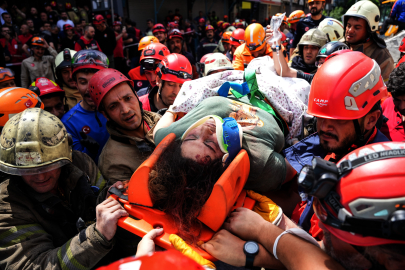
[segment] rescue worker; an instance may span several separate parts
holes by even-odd
[[[405,160],[404,149],[404,143],[396,142],[381,142],[371,145],[366,145],[347,154],[337,165],[326,162],[320,159],[315,159],[314,165],[307,166],[300,174],[300,188],[315,196],[313,208],[319,219],[318,223],[324,235],[321,245],[322,249],[345,269],[404,269],[405,241],[402,228],[403,218],[404,191],[400,187],[405,174],[401,166]],[[303,251],[295,253],[290,248],[297,248],[296,241],[290,234],[304,236],[306,240],[314,241],[299,229],[297,225],[284,216],[286,227],[279,228],[268,222],[264,222],[262,217],[245,208],[239,208],[230,215],[229,223],[225,223],[224,228],[230,231],[212,240],[207,243],[208,251],[219,260],[243,256],[240,246],[247,240],[256,240],[280,259],[287,269],[319,269],[311,264],[323,261],[314,251]],[[298,264],[296,254],[305,253],[302,257],[307,259]],[[232,245],[228,239],[224,240],[227,235],[237,236]],[[328,265],[324,265],[322,269],[338,269]],[[265,261],[272,261],[275,257],[268,257]],[[332,260],[327,259],[328,264],[336,263]],[[284,239],[285,244],[275,241]],[[352,166],[347,166],[350,160]],[[322,192],[320,187],[326,187]],[[236,254],[231,257],[227,254]]]
[[[343,16],[343,24],[345,28],[344,39],[340,40],[347,43],[353,51],[362,51],[364,54],[373,59],[380,65],[382,76],[385,82],[389,79],[389,75],[394,68],[394,62],[392,57],[386,47],[385,41],[378,37],[377,33],[379,22],[380,12],[377,6],[370,1],[363,1],[356,2]]]
[[[335,19],[331,18],[326,18],[319,24],[318,29],[325,33],[327,35],[328,41],[329,42],[334,41],[338,41],[343,38],[344,30],[343,24],[339,21]]]
[[[286,34],[287,38],[289,38],[289,55],[292,56],[293,54],[294,48],[293,50],[292,45],[296,35],[297,24],[301,19],[305,18],[305,13],[301,10],[297,10],[293,12],[292,12],[288,18],[287,21],[290,26],[290,30],[288,34]]]
[[[167,33],[166,29],[163,24],[155,24],[153,27],[152,31],[154,36],[159,40],[159,42],[165,45],[167,45],[166,43]]]
[[[382,112],[384,116],[388,118],[388,121],[384,123],[381,128],[381,132],[388,138],[393,141],[405,141],[405,89],[403,88],[403,84],[405,77],[405,64],[401,63],[398,67],[391,72],[389,79],[387,83],[387,90],[393,96],[388,98],[383,102],[382,107]]]
[[[322,13],[325,7],[325,0],[308,0],[308,4],[310,11],[310,16],[308,16],[304,18],[297,22],[296,29],[296,33],[290,50],[295,50],[303,35],[309,30],[315,28],[317,28],[322,21],[326,18]],[[289,54],[292,55],[292,53]]]
[[[64,103],[68,106],[68,110],[72,109],[76,104],[82,100],[82,96],[80,94],[78,90],[75,82],[72,77],[72,69],[71,67],[72,63],[72,59],[77,52],[73,50],[65,49],[56,56],[55,61],[55,75],[57,84],[64,90],[65,94],[65,98]]]
[[[230,38],[232,34],[231,32],[224,32],[222,35],[222,36],[217,48],[213,51],[216,52],[220,52],[226,55],[231,48],[230,39]],[[231,62],[231,59],[230,60]]]
[[[205,29],[205,38],[203,38],[200,42],[199,46],[197,50],[197,59],[201,59],[201,57],[208,53],[212,53],[218,45],[218,41],[214,38],[214,30],[213,26],[209,25],[207,25]]]
[[[141,98],[146,95],[150,93],[156,86],[156,79],[157,77],[156,70],[159,64],[164,58],[166,56],[170,54],[168,48],[162,44],[158,43],[153,43],[149,45],[142,51],[140,63],[141,70],[143,70],[145,78],[146,78],[148,83],[148,87],[146,87],[137,91],[137,95]]]
[[[397,25],[398,27],[398,33],[405,29],[405,1],[403,0],[397,0],[392,7],[392,9],[389,18],[385,19],[385,20],[379,34],[384,35],[389,25]]]
[[[292,56],[292,60],[291,67],[302,72],[311,74],[316,72],[317,68],[315,64],[316,60],[316,56],[318,55],[319,49],[325,45],[328,41],[326,34],[318,29],[314,28],[309,30],[302,36],[301,40],[298,45],[299,53]]]
[[[212,54],[206,58],[204,68],[204,76],[209,76],[209,75],[221,72],[228,70],[233,70],[232,64],[228,58],[224,55],[220,53],[214,53]]]
[[[45,77],[49,79],[54,80],[53,70],[53,63],[58,53],[51,47],[48,44],[43,38],[38,37],[34,37],[31,42],[31,51],[32,56],[24,60],[21,64],[21,87],[28,88],[31,83],[38,77]],[[52,55],[44,55],[46,49]]]
[[[90,25],[86,25],[84,28],[84,34],[75,44],[75,51],[86,50],[97,50],[101,52],[102,51],[97,41],[94,39],[95,35],[95,31],[94,27]]]
[[[2,136],[5,141],[0,146],[0,170],[7,175],[7,179],[0,184],[0,200],[2,208],[0,231],[0,240],[3,247],[0,251],[0,265],[2,269],[21,269],[25,267],[43,269],[49,268],[56,269],[76,268],[87,269],[93,268],[113,248],[118,218],[129,215],[116,200],[109,199],[96,206],[96,195],[90,185],[95,185],[89,181],[94,176],[89,176],[72,163],[72,152],[66,129],[58,118],[43,110],[36,108],[30,108],[18,114],[4,126],[7,132],[3,132]],[[12,142],[15,139],[15,144],[5,144],[6,141]]]
[[[306,80],[310,85],[314,77],[315,73],[308,74],[290,67],[283,57],[279,57],[277,54],[273,55],[274,62],[274,66],[276,70],[277,74],[283,77],[300,78]],[[321,65],[325,62],[327,57],[337,52],[345,50],[349,50],[349,47],[344,43],[335,41],[324,44],[324,46],[319,49],[316,58],[315,66],[319,69]],[[273,30],[267,29],[266,32],[266,38],[271,39],[273,35]],[[277,43],[280,44],[280,41]]]
[[[133,88],[133,82],[118,71],[113,69],[105,69],[96,73],[90,81],[89,88],[91,97],[94,101],[97,109],[100,112],[108,119],[107,126],[109,134],[109,138],[100,156],[99,167],[104,177],[109,180],[109,184],[118,183],[119,180],[124,184],[128,182],[134,172],[139,166],[150,155],[154,149],[154,143],[152,135],[153,129],[160,118],[156,113],[142,110],[142,104],[139,100]]]
[[[28,108],[39,108],[44,109],[44,105],[41,101],[37,94],[30,90],[25,88],[17,87],[8,87],[0,89],[0,133],[8,120],[12,118],[15,114],[19,113]]]
[[[72,61],[72,77],[76,82],[78,90],[82,96],[82,100],[70,110],[61,118],[68,132],[72,135],[73,143],[73,149],[86,153],[98,164],[98,159],[102,149],[107,141],[109,136],[106,127],[107,119],[99,112],[95,111],[96,107],[95,103],[90,96],[89,91],[89,81],[97,71],[108,68],[108,58],[101,52],[93,50],[83,50],[77,53],[76,53]]]
[[[367,144],[389,141],[375,126],[381,115],[380,100],[387,96],[387,91],[381,75],[381,71],[376,61],[359,52],[345,52],[326,61],[316,74],[312,82],[307,113],[317,118],[316,127],[317,132],[297,143],[284,151],[286,159],[296,172],[300,172],[304,165],[310,165],[314,156],[336,163],[345,155],[355,149]],[[300,226],[314,236],[321,238],[320,231],[312,221],[313,215],[312,206],[313,198],[301,194],[302,203],[295,211],[292,218]],[[357,72],[349,72],[355,70]]]
[[[192,80],[192,68],[190,62],[182,55],[174,53],[164,57],[155,69],[156,76],[156,86],[146,95],[139,98],[142,103],[143,110],[156,113],[160,110],[169,108],[173,103],[184,82]],[[146,58],[143,62],[147,62]]]
[[[0,67],[0,89],[2,89],[8,87],[12,87],[16,86],[15,81],[15,75],[13,71],[11,69],[7,68]]]
[[[145,70],[141,65],[131,70],[128,72],[128,76],[134,83],[134,88],[138,95],[139,96],[144,95],[138,92],[142,89],[146,92],[149,87],[150,83],[145,75]],[[138,47],[138,52],[139,50],[142,56],[142,51],[150,44],[155,43],[159,43],[159,41],[156,37],[152,36],[144,36],[140,41]],[[147,93],[141,92],[145,94]]]
[[[245,43],[245,30],[241,29],[237,29],[233,31],[230,38],[230,42],[229,42],[231,46],[230,50],[228,51],[226,55],[231,62],[232,62],[234,58],[234,54],[237,48],[241,45]]]
[[[39,90],[38,94],[40,98],[44,105],[44,110],[56,116],[61,119],[65,113],[64,105],[65,91],[62,89],[53,81],[43,77],[39,77],[31,84],[30,88],[32,91]],[[33,88],[37,87],[38,89]]]
[[[196,63],[196,64],[200,78],[206,76],[204,75],[205,73],[205,62],[208,57],[214,53],[210,53],[205,55],[199,60],[201,61]]]
[[[260,57],[267,55],[273,58],[273,52],[270,46],[265,41],[265,31],[261,24],[256,23],[248,26],[245,31],[245,43],[238,47],[235,51],[233,57],[233,66],[235,70],[244,70],[247,65],[255,58]],[[284,53],[284,49],[283,46],[280,50],[283,55]]]
[[[99,45],[101,49],[102,52],[108,57],[109,61],[109,66],[114,69],[114,57],[113,53],[117,43],[114,30],[107,26],[106,22],[103,16],[101,15],[96,15],[94,20],[93,23],[94,24],[96,28],[95,35],[95,39]]]

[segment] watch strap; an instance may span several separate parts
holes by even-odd
[[[254,264],[255,255],[250,254],[246,254],[246,259],[245,268],[249,269],[253,269],[253,264],[254,266],[253,262]]]

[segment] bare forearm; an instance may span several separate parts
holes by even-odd
[[[281,56],[274,52],[273,54],[274,64],[277,74],[283,77],[289,77],[296,78],[297,76],[297,71],[289,67],[285,58],[283,57],[279,57]]]

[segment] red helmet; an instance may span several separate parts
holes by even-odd
[[[253,19],[252,18],[251,23],[256,23],[258,21],[255,19]]]
[[[205,29],[205,31],[210,30],[215,30],[213,26],[211,25],[207,25]]]
[[[64,24],[63,27],[63,31],[66,32],[68,30],[73,30],[73,27],[69,24]]]
[[[39,87],[37,88],[41,91],[40,92],[39,96],[42,97],[42,96],[54,93],[59,93],[63,94],[65,93],[64,90],[61,89],[58,84],[57,84],[53,81],[47,78],[43,77],[39,77],[32,83],[30,87]]]
[[[237,29],[233,31],[231,36],[230,39],[230,44],[236,46],[238,46],[244,43],[245,43],[245,30],[243,29]]]
[[[400,46],[399,47],[399,51],[401,52],[405,52],[405,37],[404,37],[401,42]]]
[[[399,65],[403,63],[404,61],[405,63],[405,56],[403,56],[400,60],[400,62],[399,60],[396,66],[396,68],[400,66]]]
[[[53,7],[56,7],[57,6],[56,1],[51,1],[50,5]]]
[[[312,161],[313,166],[304,168],[300,176],[300,187],[310,187],[310,193],[315,195],[314,209],[323,226],[336,237],[347,243],[358,246],[374,246],[390,244],[405,244],[405,191],[403,187],[403,182],[405,178],[405,171],[402,167],[405,161],[405,142],[382,142],[370,144],[357,149],[346,155],[336,166],[332,163],[327,163],[328,169],[321,169],[320,163],[326,162],[316,159]],[[322,186],[323,190],[315,188]]]
[[[225,30],[230,26],[230,23],[226,22],[225,21],[222,25],[222,29]]]
[[[109,62],[107,56],[103,53],[99,51],[93,50],[81,50],[75,54],[72,60],[72,77],[74,73],[81,69],[96,69],[98,70],[108,68]]]
[[[366,115],[377,102],[387,95],[387,89],[381,76],[381,71],[379,65],[373,60],[360,52],[346,52],[332,58],[325,62],[315,75],[312,82],[307,113],[317,117],[333,119],[350,120],[358,119]]]
[[[166,29],[163,24],[155,24],[153,27],[152,31],[153,33],[158,32],[166,32]]]
[[[149,270],[160,270],[162,269],[179,270],[185,269],[190,270],[204,270],[205,268],[200,265],[193,260],[183,255],[179,252],[175,250],[168,250],[166,251],[153,253],[153,255],[147,255],[139,257],[130,257],[122,259],[107,266],[100,267],[96,270],[118,270],[126,269]]]
[[[140,60],[141,65],[144,59],[154,59],[162,61],[166,56],[170,54],[170,52],[166,46],[160,43],[152,43],[147,46],[146,46],[142,52]]]
[[[71,3],[66,2],[65,5],[65,9],[67,10],[71,10],[72,8],[72,7]]]
[[[178,28],[178,23],[174,22],[170,22],[169,21],[168,26],[170,29]]]
[[[174,21],[180,22],[178,21],[180,21],[180,17],[178,16],[174,16]]]
[[[190,63],[186,57],[182,55],[176,53],[172,53],[164,58],[158,66],[156,72],[161,79],[165,81],[170,81],[182,84],[187,81],[190,81],[192,78],[192,67]]]
[[[228,15],[224,15],[224,19],[227,19],[228,17]]]
[[[217,22],[217,27],[220,28],[221,28],[224,22],[225,21],[221,21],[221,20]]]
[[[204,18],[200,18],[199,21],[199,23],[204,23],[205,21],[205,19]]]
[[[95,103],[97,108],[98,109],[102,100],[107,93],[114,87],[119,84],[123,82],[128,82],[133,88],[135,83],[117,70],[108,68],[106,68],[97,72],[91,79],[89,83],[89,92],[90,96]]]
[[[121,21],[114,21],[113,26],[121,26],[122,25]]]
[[[169,40],[173,38],[178,38],[183,39],[183,36],[181,32],[179,31],[181,30],[176,29],[172,29],[168,34],[168,38]]]
[[[236,28],[243,28],[244,30],[244,26],[243,22],[240,22],[236,23],[235,27],[236,25]]]
[[[101,24],[105,22],[105,20],[103,16],[99,14],[100,15],[96,15],[93,21],[93,24],[97,25]]]

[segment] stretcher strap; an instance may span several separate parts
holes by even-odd
[[[127,201],[130,203],[128,204],[139,206],[148,208],[153,209],[157,209],[152,206],[148,206],[136,203],[129,202],[128,200],[128,195],[124,195],[120,190],[114,187],[111,187],[108,192],[115,195],[119,198],[123,200]]]

